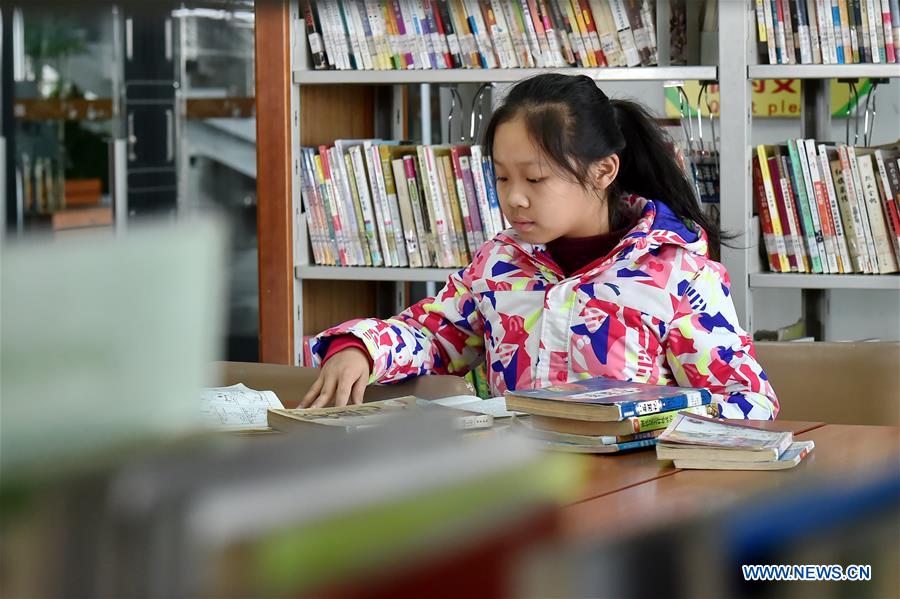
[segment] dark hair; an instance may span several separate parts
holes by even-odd
[[[494,112],[485,133],[484,145],[487,155],[492,156],[495,133],[499,125],[521,116],[532,140],[548,159],[586,189],[590,189],[588,168],[597,160],[616,154],[619,158],[619,169],[615,180],[608,190],[609,225],[614,229],[626,226],[619,202],[623,195],[631,193],[650,199],[661,200],[681,219],[690,219],[706,231],[711,251],[717,252],[721,236],[718,226],[707,217],[701,209],[693,187],[676,159],[672,140],[657,124],[647,108],[636,102],[625,100],[610,100],[590,77],[547,73],[523,80],[512,87],[499,109]]]

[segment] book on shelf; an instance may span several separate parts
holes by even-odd
[[[369,140],[336,140],[333,144],[301,149],[301,193],[313,263],[317,265],[461,268],[470,262],[475,251],[487,240],[506,228],[497,197],[492,163],[478,145],[434,146],[373,139]]]
[[[695,407],[711,403],[711,395],[709,390],[655,385],[596,377],[575,382],[563,383],[541,389],[512,391],[505,394],[508,409],[536,415],[577,420],[609,422],[679,409]]]
[[[900,148],[895,144],[870,148],[842,144],[820,143],[810,139],[791,139],[784,145],[759,145],[752,159],[752,185],[755,208],[760,218],[762,242],[771,272],[842,274],[849,273],[885,274],[898,272],[900,253]]]
[[[755,4],[760,60],[773,64],[897,64],[900,44],[900,3],[895,0],[756,0]]]
[[[674,460],[675,468],[773,470],[790,468],[797,465],[815,447],[812,441],[795,442],[791,432],[771,431],[744,424],[726,422],[693,414],[683,413],[678,415],[657,439],[656,450],[658,460]]]
[[[303,19],[313,69],[359,70],[395,70],[473,68],[537,68],[626,66],[649,66],[658,64],[656,0],[303,0]],[[684,19],[677,20],[664,26],[676,28],[674,38],[684,47]]]
[[[296,409],[270,408],[267,413],[268,426],[277,431],[287,432],[325,427],[348,433],[354,433],[362,430],[385,425],[390,420],[403,415],[421,411],[436,412],[440,411],[453,416],[454,427],[465,430],[472,429],[489,428],[493,423],[493,417],[488,414],[470,412],[438,405],[423,407],[415,397],[406,396],[397,398],[360,404],[337,407]]]

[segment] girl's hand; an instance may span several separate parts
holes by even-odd
[[[315,407],[313,408],[325,407],[332,403],[337,407],[347,406],[350,401],[356,405],[363,404],[363,394],[370,375],[369,358],[360,348],[351,347],[338,352],[329,358],[322,368],[319,376],[300,404],[301,408]]]

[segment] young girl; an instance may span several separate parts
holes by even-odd
[[[738,326],[725,267],[709,258],[709,243],[718,243],[719,232],[700,210],[693,189],[673,155],[669,139],[640,104],[608,98],[587,76],[546,74],[516,83],[492,118],[485,135],[484,148],[493,159],[501,208],[511,227],[479,248],[469,266],[452,275],[436,297],[425,299],[390,320],[354,319],[318,335],[312,351],[323,363],[320,376],[301,404],[305,407],[361,403],[364,387],[371,382],[392,382],[423,374],[463,374],[485,358],[492,395],[509,390],[535,388],[596,376],[655,384],[708,388],[721,405],[723,418],[773,419],[779,409],[776,397],[754,354],[751,337]]]

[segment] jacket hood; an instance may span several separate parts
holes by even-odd
[[[598,261],[585,270],[589,271],[602,264],[623,260],[634,261],[642,254],[658,252],[660,247],[667,245],[680,247],[687,251],[704,257],[708,256],[708,245],[707,236],[700,226],[690,220],[683,221],[662,201],[643,198],[634,194],[623,200],[623,210],[631,214],[635,224],[623,237],[607,257],[598,257]],[[521,239],[513,228],[498,234],[497,241],[512,244],[542,264],[553,263],[544,244],[531,244]]]

